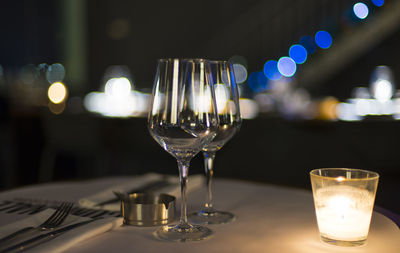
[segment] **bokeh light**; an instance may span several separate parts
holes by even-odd
[[[51,85],[50,86],[48,90],[48,97],[51,102],[55,104],[59,104],[65,101],[65,100],[67,96],[67,89],[65,85],[63,83],[59,82],[56,82]]]
[[[375,6],[380,7],[384,4],[384,0],[372,0],[372,2]]]
[[[389,101],[391,98],[393,94],[393,88],[392,83],[387,80],[383,80],[381,79],[372,84],[372,94],[377,100],[382,102]]]
[[[290,58],[291,58],[298,64],[302,64],[306,61],[307,57],[307,51],[304,46],[297,44],[293,45],[292,45],[289,50],[289,54]]]
[[[371,96],[369,91],[368,88],[364,87],[355,87],[352,91],[352,97],[356,98],[369,99]]]
[[[229,91],[225,84],[215,84],[214,87],[215,98],[217,106],[217,110],[219,114],[225,113],[227,108],[227,104],[229,100]]]
[[[245,82],[247,78],[247,69],[241,64],[233,64],[233,68],[235,76],[236,82],[239,84]]]
[[[62,113],[62,111],[63,113],[66,107],[66,104],[64,103],[55,104],[50,102],[49,101],[48,107],[49,109],[52,113],[57,115]]]
[[[86,95],[83,102],[85,107],[88,111],[101,114],[107,117],[122,117],[141,116],[145,117],[149,109],[149,102],[151,98],[151,94],[144,93],[134,90],[129,93],[128,96],[123,99],[121,99],[116,96],[111,96],[106,94],[102,92],[91,92]]]
[[[362,117],[356,114],[355,111],[355,105],[350,103],[339,103],[336,108],[337,109],[336,114],[337,112],[338,119],[345,121],[358,121],[362,119]]]
[[[46,77],[49,83],[59,82],[63,81],[63,80],[65,76],[65,69],[63,65],[59,63],[56,63],[49,66],[46,72]]]
[[[296,64],[294,60],[292,58],[288,57],[281,57],[278,62],[278,66],[277,64],[278,70],[281,74],[282,75],[286,77],[290,77],[294,75],[296,71]]]
[[[239,55],[235,55],[231,57],[230,56],[229,61],[230,61],[234,64],[238,64],[243,65],[246,69],[247,67],[247,61],[245,57]]]
[[[325,49],[329,48],[331,46],[332,42],[332,36],[326,31],[320,30],[322,31],[318,31],[315,36],[315,42],[320,48]]]
[[[309,55],[314,53],[316,49],[316,46],[314,38],[310,36],[304,36],[300,38],[300,43],[307,51],[307,52]]]
[[[370,114],[372,114],[373,103],[370,102],[373,102],[369,99],[354,99],[353,101],[355,113],[360,116],[364,116]]]
[[[130,81],[126,78],[124,77],[120,77],[122,78],[112,78],[107,81],[105,85],[105,93],[108,95],[119,97],[121,98],[129,95],[131,91],[131,85]]]
[[[239,101],[240,110],[242,118],[245,119],[252,119],[256,118],[259,112],[259,108],[257,102],[251,99],[240,98]]]
[[[329,120],[333,120],[337,119],[337,107],[339,103],[339,102],[336,98],[332,97],[326,97],[328,98],[324,98],[318,105],[319,115],[318,115],[320,119]]]
[[[369,12],[367,5],[361,2],[354,4],[353,9],[354,14],[360,19],[364,19],[368,16]]]
[[[266,62],[264,66],[264,70],[263,70],[266,77],[271,80],[278,80],[283,76],[279,73],[277,65],[278,63],[278,62],[274,60],[270,60]]]
[[[32,85],[39,76],[39,72],[37,68],[32,64],[29,64],[25,66],[19,71],[19,77],[21,81],[25,84]]]
[[[265,76],[263,72],[258,71],[256,72],[251,73],[248,79],[248,84],[252,91],[257,92],[255,93],[261,92],[266,90],[268,85],[268,80],[266,76]]]

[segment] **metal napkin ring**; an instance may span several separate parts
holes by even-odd
[[[176,198],[173,196],[165,194],[161,194],[157,195],[150,193],[145,193],[123,194],[114,192],[121,200],[121,211],[124,218],[124,224],[130,225],[141,226],[156,226],[163,225],[167,224],[173,220],[175,216],[175,202]]]

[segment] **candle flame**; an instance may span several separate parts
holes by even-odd
[[[342,176],[338,176],[340,177],[337,177],[337,181],[341,182],[345,180],[346,179]]]

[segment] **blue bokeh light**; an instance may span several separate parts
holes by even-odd
[[[294,60],[292,58],[288,57],[281,57],[278,61],[278,69],[281,74],[286,77],[290,77],[294,75],[296,71],[296,64]]]
[[[372,0],[372,2],[375,6],[380,7],[384,4],[384,0]]]
[[[361,2],[354,4],[353,9],[355,15],[360,19],[364,19],[368,16],[369,12],[367,5]]]
[[[302,45],[296,44],[294,45],[292,45],[289,50],[289,54],[290,58],[291,58],[298,64],[302,64],[306,61],[307,57],[307,51]]]
[[[300,38],[300,43],[307,51],[309,55],[313,54],[314,53],[316,49],[316,45],[313,37],[309,36],[304,36]]]
[[[258,93],[266,90],[268,86],[268,80],[264,73],[260,71],[258,71],[250,74],[247,80],[248,80],[248,84],[252,91]]]
[[[315,36],[315,41],[318,46],[323,49],[326,49],[330,47],[332,43],[332,36],[326,31],[320,30],[322,31],[318,31]]]
[[[278,62],[274,60],[270,60],[266,62],[264,66],[264,73],[267,78],[271,80],[278,80],[282,77],[278,70],[278,68],[277,66]]]

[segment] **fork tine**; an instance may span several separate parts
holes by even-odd
[[[51,225],[50,223],[50,226],[55,227],[60,225],[66,218],[69,214],[72,208],[73,204],[74,203],[66,203],[66,204],[63,211]]]
[[[49,224],[51,224],[56,217],[61,214],[66,204],[64,201],[49,218],[40,225],[40,226],[44,226],[45,227]]]

